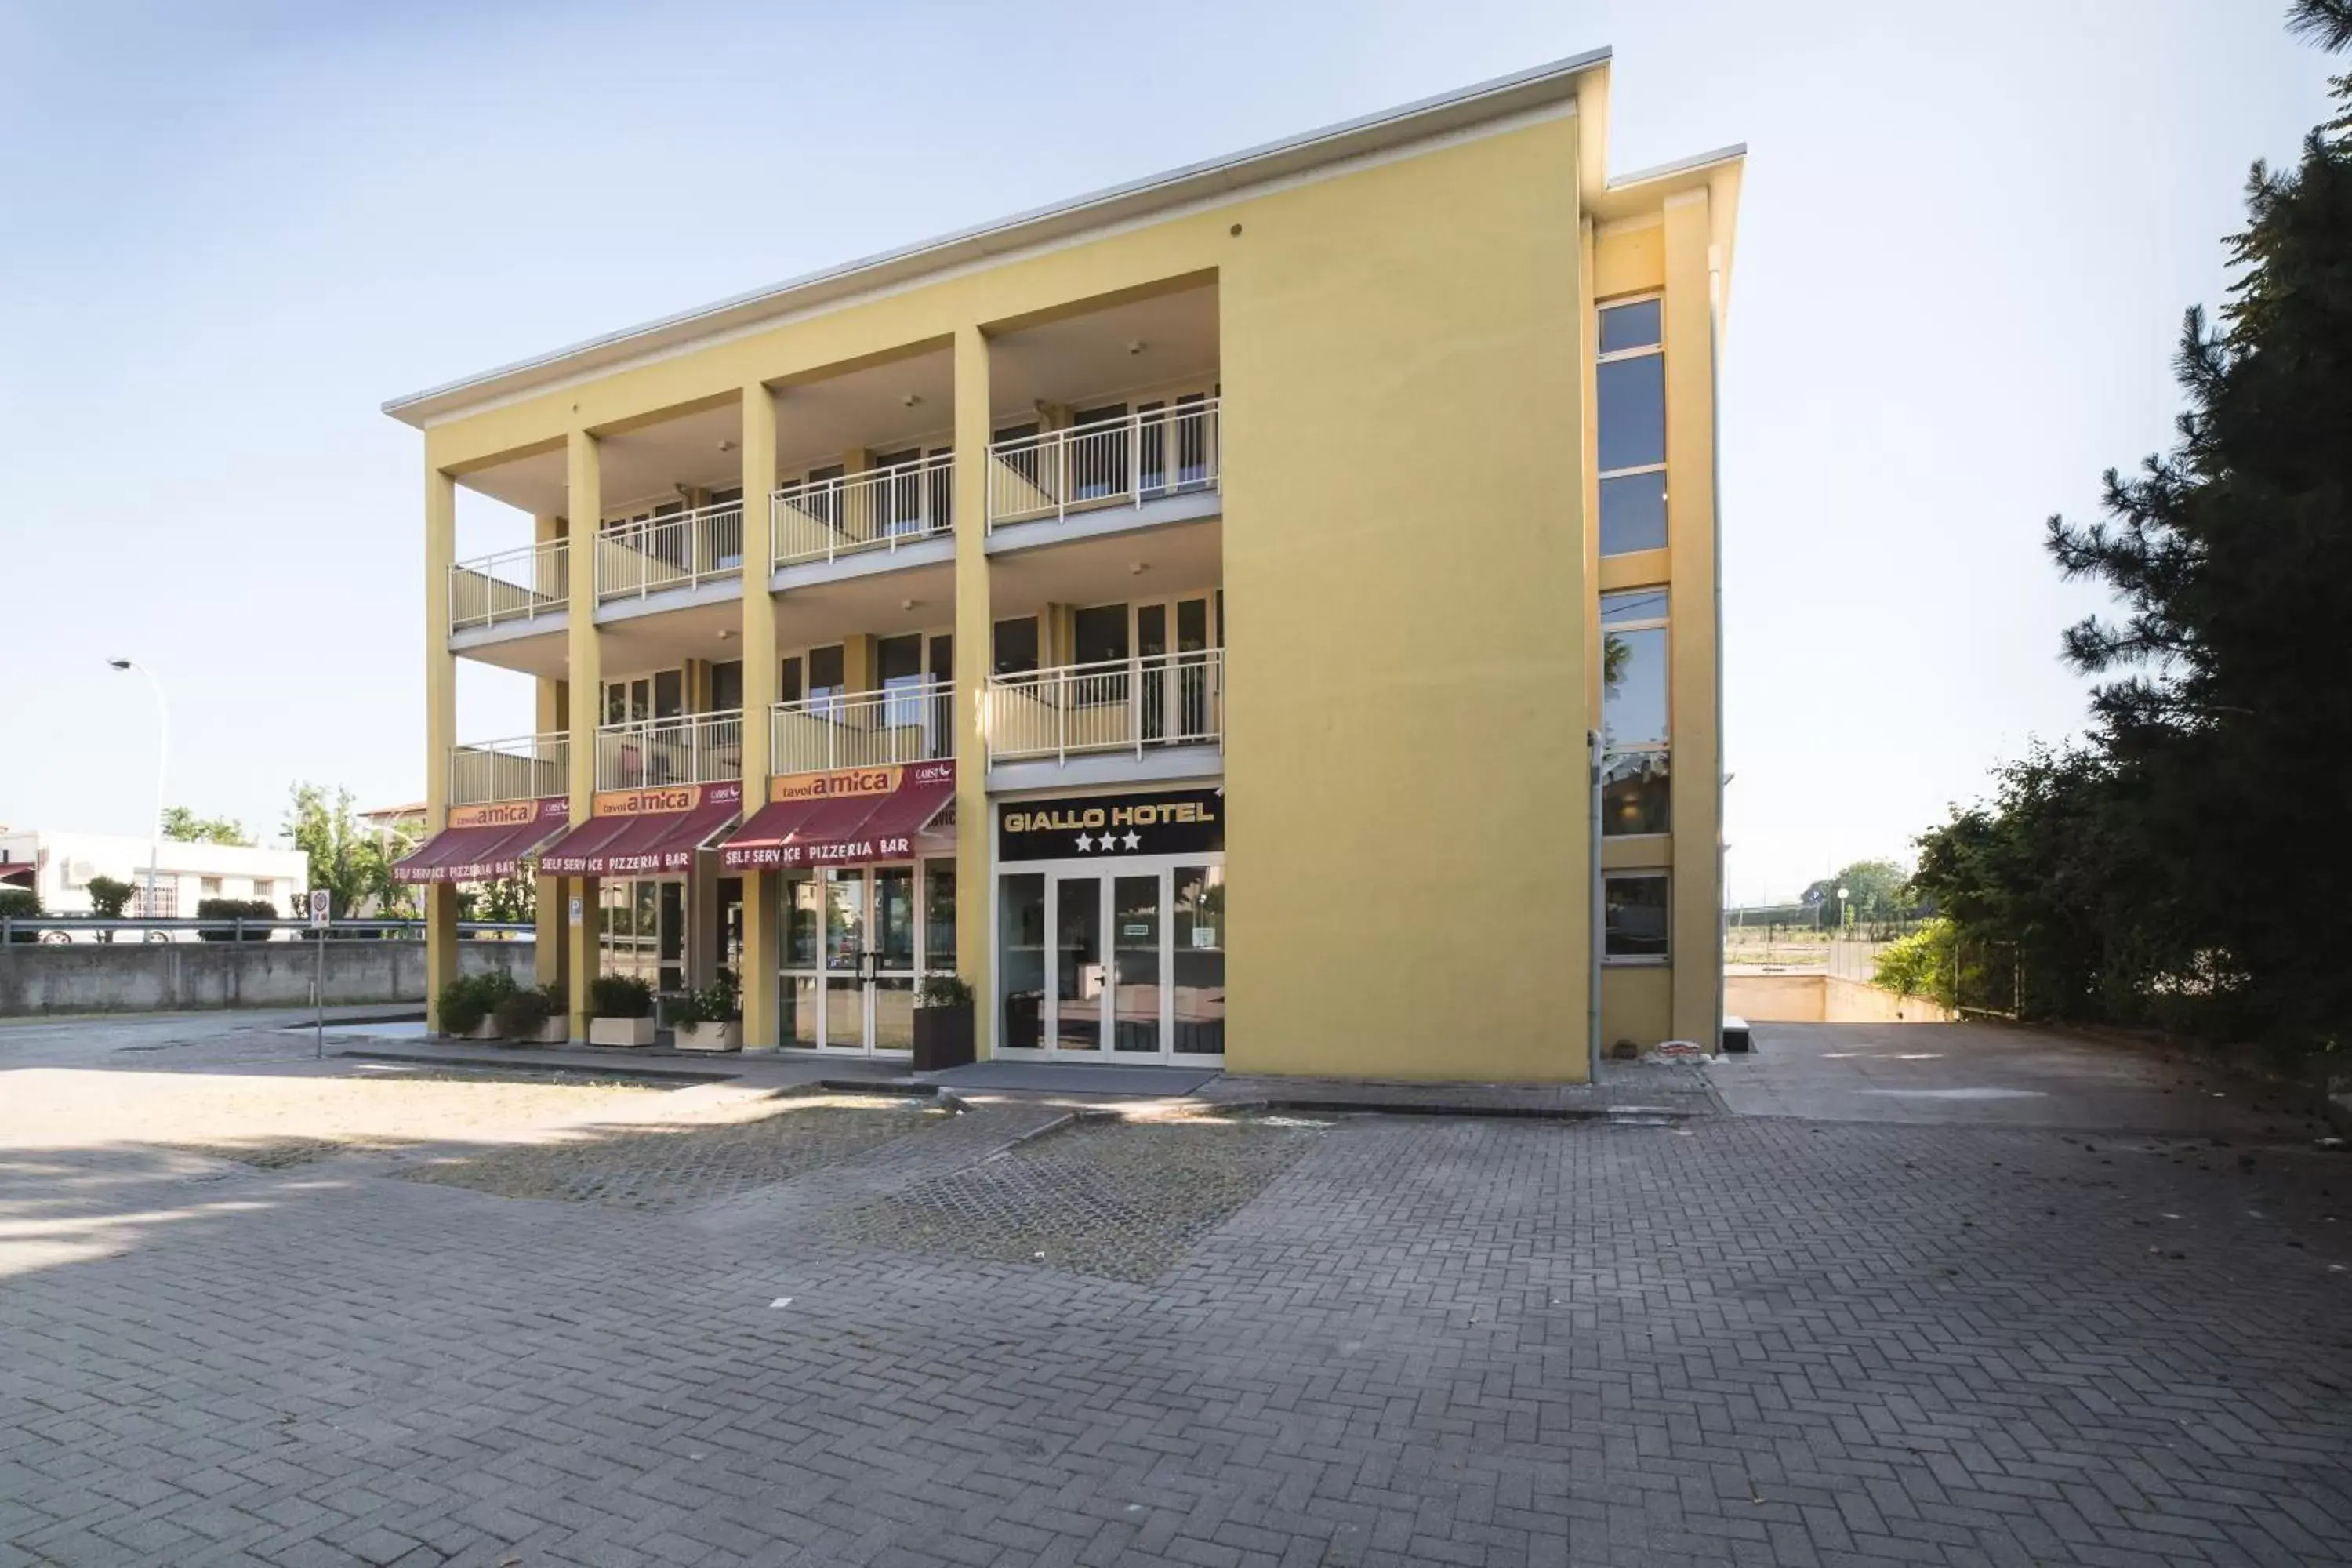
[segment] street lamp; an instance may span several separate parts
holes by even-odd
[[[1836,895],[1840,902],[1840,930],[1842,934],[1847,928],[1851,913],[1851,908],[1848,901],[1850,897],[1849,889],[1842,884],[1836,890]]]
[[[105,662],[116,671],[138,670],[149,682],[156,703],[158,726],[158,751],[155,806],[151,821],[151,851],[147,875],[144,915],[152,919],[158,915],[157,886],[162,817],[164,809],[168,731],[167,710],[163,687],[152,670],[128,658],[110,658]]]

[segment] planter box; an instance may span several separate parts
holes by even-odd
[[[738,1021],[678,1024],[674,1030],[674,1044],[677,1049],[724,1052],[741,1049],[741,1028]]]
[[[589,1026],[589,1043],[593,1046],[633,1047],[651,1047],[656,1041],[656,1021],[650,1016],[635,1018],[592,1018]]]
[[[513,1039],[509,1043],[515,1044],[562,1045],[569,1042],[569,1021],[567,1016],[559,1016],[549,1019],[533,1034]]]
[[[913,1071],[933,1071],[972,1063],[975,1058],[975,1034],[973,1008],[970,1004],[953,1007],[918,1007],[914,1014]]]
[[[449,1035],[448,1037],[481,1041],[494,1041],[501,1038],[494,1018],[486,1017],[471,1031],[462,1035]]]

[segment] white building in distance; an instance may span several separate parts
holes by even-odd
[[[132,884],[139,890],[125,915],[150,918],[195,917],[200,900],[207,899],[268,900],[284,918],[299,918],[300,897],[308,889],[308,855],[304,851],[163,840],[157,852],[156,901],[150,908],[145,892],[151,841],[125,836],[0,827],[0,888],[31,888],[38,893],[45,914],[88,914],[92,910],[88,886],[92,877],[106,876]]]

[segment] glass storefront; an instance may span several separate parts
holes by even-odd
[[[685,986],[686,923],[686,884],[682,879],[607,879],[600,882],[599,973],[635,976],[657,992],[677,991]]]
[[[1130,1062],[1218,1059],[1224,1050],[1224,879],[1222,791],[1210,788],[1153,790],[1002,804],[997,809],[994,996],[996,1049],[1014,1055]]]
[[[912,1050],[916,992],[923,973],[954,972],[953,861],[935,860],[859,866],[792,868],[781,873],[782,943],[779,984],[779,1041],[782,1047],[860,1054]]]

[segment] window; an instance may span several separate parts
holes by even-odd
[[[218,877],[208,877],[200,878],[200,897],[208,899],[221,897],[223,890],[223,879]]]
[[[845,693],[845,658],[844,646],[835,645],[809,649],[807,657],[808,683],[806,697],[811,704],[836,703]]]
[[[1603,879],[1604,916],[1604,962],[1625,963],[1663,963],[1669,959],[1670,900],[1668,874],[1663,871],[1606,872]]]
[[[1039,625],[1034,616],[999,621],[994,624],[992,673],[1000,676],[1029,672],[1039,668]]]
[[[1600,552],[1604,555],[1662,548],[1667,543],[1664,380],[1662,336],[1662,300],[1654,297],[1605,307],[1599,313],[1599,362],[1596,373]]]
[[[1668,595],[1664,589],[1603,594],[1599,600],[1602,637],[1603,833],[1613,836],[1663,833],[1670,828],[1669,757],[1670,737]]]
[[[925,901],[922,966],[926,973],[950,974],[956,972],[956,861],[947,858],[933,858],[924,863]]]
[[[716,662],[710,667],[710,711],[728,712],[740,710],[743,704],[743,668],[740,660]]]
[[[1073,616],[1074,663],[1084,664],[1127,659],[1129,650],[1129,605],[1122,604],[1079,608]]]

